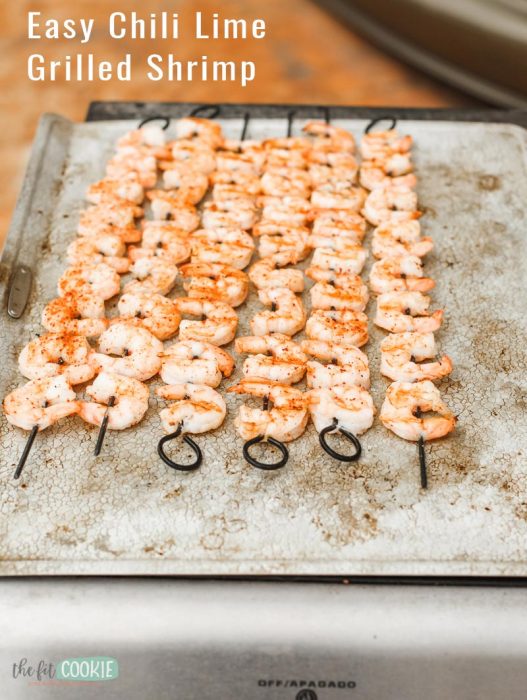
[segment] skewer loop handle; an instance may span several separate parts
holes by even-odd
[[[199,468],[203,460],[203,456],[200,447],[188,435],[184,435],[183,441],[190,446],[196,456],[195,460],[193,462],[186,464],[181,464],[174,461],[168,457],[164,450],[165,444],[179,437],[182,429],[182,424],[179,424],[177,430],[165,436],[160,439],[157,448],[158,454],[165,464],[171,468],[179,471],[188,472],[193,471]]]
[[[272,463],[262,462],[253,457],[250,453],[249,450],[252,445],[262,442],[264,438],[263,434],[249,440],[244,444],[242,452],[245,459],[250,465],[263,470],[270,471],[277,470],[285,466],[289,458],[289,453],[285,444],[271,437],[267,438],[267,442],[278,449],[281,452],[282,456],[279,461]]]
[[[333,458],[343,462],[352,462],[356,461],[360,458],[362,450],[361,444],[357,437],[352,433],[338,426],[338,422],[336,417],[331,424],[322,429],[322,430],[319,434],[319,442],[323,449]],[[334,450],[326,441],[326,435],[335,431],[336,430],[339,432],[355,446],[355,453],[349,455],[340,453]]]

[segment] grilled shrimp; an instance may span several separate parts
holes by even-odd
[[[423,257],[431,251],[433,247],[433,240],[429,237],[421,237],[420,232],[420,223],[416,220],[409,221],[392,224],[390,223],[382,224],[374,230],[372,240],[372,251],[374,256],[379,259],[390,257],[409,255]]]
[[[128,293],[157,293],[165,295],[171,290],[175,283],[178,273],[177,267],[172,263],[158,257],[144,257],[135,261],[131,267],[130,271],[136,279],[125,284],[123,292]]]
[[[432,440],[445,436],[455,428],[456,418],[441,399],[440,392],[431,381],[427,380],[413,383],[398,381],[391,383],[386,392],[386,397],[380,412],[380,419],[383,424],[401,438],[412,441],[418,441],[421,437],[427,440]],[[432,412],[438,415],[420,415]]]
[[[243,207],[254,206],[256,195],[247,192],[243,186],[239,185],[215,184],[212,190],[212,201],[215,202],[221,203],[229,201],[238,201]]]
[[[141,217],[144,213],[143,209],[135,204],[118,200],[106,200],[97,205],[93,205],[81,213],[78,226],[79,235],[89,235],[97,225],[107,224],[119,227],[126,227],[133,226],[136,219]]]
[[[158,373],[161,366],[163,346],[160,340],[147,330],[134,324],[119,320],[112,324],[99,338],[99,352],[91,355],[90,362],[98,371],[103,370],[136,379],[140,381],[145,381]]]
[[[267,170],[263,175],[261,179],[261,188],[264,195],[277,196],[277,197],[290,196],[307,197],[311,190],[311,179],[306,170],[295,168],[278,168],[274,167]]]
[[[203,433],[218,428],[223,422],[227,412],[226,405],[221,395],[208,385],[188,383],[169,385],[158,388],[155,393],[162,398],[177,401],[159,412],[164,431],[169,434],[174,432],[180,427],[182,433]]]
[[[308,354],[319,359],[328,361],[332,364],[324,365],[318,362],[311,361],[307,362],[307,382],[309,387],[316,388],[332,387],[338,385],[357,385],[368,389],[370,385],[370,377],[368,359],[366,355],[355,346],[330,341],[316,340],[304,340],[301,348]]]
[[[171,220],[157,221],[146,220],[142,222],[143,231],[143,235],[148,237],[147,234],[154,236],[167,232],[176,233],[189,233],[198,228],[200,220],[199,214],[194,206],[190,205],[185,205],[171,211]]]
[[[68,292],[48,303],[43,310],[41,321],[46,330],[57,333],[68,333],[90,337],[95,337],[101,334],[108,326],[108,321],[105,317],[105,311],[104,300],[90,292],[82,291],[80,292]]]
[[[367,255],[366,250],[360,246],[349,246],[340,251],[329,248],[317,248],[314,252],[309,270],[318,269],[339,274],[342,273],[360,274],[364,266]]]
[[[107,300],[118,294],[120,290],[120,278],[118,273],[111,267],[104,263],[77,265],[67,268],[58,281],[58,287],[59,295],[63,296],[70,292],[85,294],[92,294],[99,297],[103,300]]]
[[[3,403],[3,409],[9,423],[25,430],[30,430],[37,425],[40,431],[46,429],[62,418],[77,413],[79,404],[74,393],[65,375],[58,375],[29,381],[24,385],[16,389],[6,396]]]
[[[94,376],[95,371],[89,363],[89,359],[92,350],[85,337],[64,333],[47,333],[27,343],[20,354],[18,362],[20,373],[29,379],[38,379],[60,375],[64,375],[70,384],[74,385],[88,381]]]
[[[378,294],[395,291],[414,291],[425,292],[431,290],[435,285],[434,279],[423,277],[423,265],[421,259],[416,256],[398,256],[400,257],[385,258],[374,263],[371,270],[369,280],[372,291]]]
[[[358,170],[358,162],[351,156],[349,156],[349,163],[332,167],[331,165],[320,163],[313,163],[309,168],[309,174],[313,188],[317,189],[321,186],[329,183],[344,182],[350,187],[355,184]]]
[[[231,265],[241,270],[248,265],[254,251],[254,242],[251,236],[241,229],[219,229],[201,229],[195,232],[191,236],[192,257],[191,262],[216,263]]]
[[[429,314],[430,297],[426,296],[420,292],[406,292],[391,292],[380,295],[377,300],[377,308],[374,323],[378,326],[392,333],[409,332],[419,332],[424,333],[436,331],[441,326],[444,310],[437,310],[433,313]]]
[[[354,385],[348,386],[339,385],[328,388],[313,389],[308,392],[309,410],[317,432],[321,432],[325,428],[332,425],[336,418],[337,426],[358,435],[362,434],[372,426],[374,418],[375,410],[372,398],[368,391],[362,387]]]
[[[317,282],[310,290],[311,303],[313,309],[350,309],[356,311],[363,311],[368,303],[368,290],[366,286],[358,275],[343,275],[338,277],[340,281],[338,285],[334,282]]]
[[[266,196],[260,196],[257,201],[258,206],[262,207],[262,220],[268,223],[278,224],[293,227],[304,227],[308,221],[309,213],[313,207],[307,198],[291,196],[278,197]]]
[[[366,198],[362,212],[368,221],[373,225],[378,226],[383,223],[397,223],[419,218],[421,214],[417,210],[417,197],[416,193],[407,187],[403,187],[395,185],[390,185],[386,187],[373,190]]]
[[[134,225],[119,226],[103,221],[97,221],[88,226],[79,227],[77,231],[78,235],[82,237],[89,238],[93,236],[106,235],[110,235],[119,237],[123,243],[136,243],[140,241],[142,236],[141,230]]]
[[[306,324],[306,333],[309,339],[332,341],[361,347],[368,342],[368,333],[367,316],[363,312],[359,312],[348,310],[315,310],[311,315]]]
[[[130,265],[130,261],[126,255],[126,247],[121,237],[110,234],[100,234],[88,237],[80,237],[70,243],[67,250],[67,261],[69,265],[79,265],[105,263],[114,269],[118,274],[125,274],[128,270]]]
[[[185,117],[180,119],[176,123],[176,135],[178,139],[196,139],[214,149],[220,148],[223,144],[224,140],[221,127],[218,123],[209,119],[194,117]]]
[[[302,228],[278,226],[263,224],[258,231],[259,240],[258,251],[261,258],[265,258],[281,254],[290,255],[292,259],[296,262],[303,260],[309,255],[310,249],[308,244],[309,234]]]
[[[128,179],[131,175],[135,175],[143,188],[151,188],[155,186],[157,179],[157,163],[156,156],[151,152],[144,148],[125,147],[118,150],[116,154],[107,162],[106,169],[106,174],[109,178],[117,180]]]
[[[194,384],[201,384],[216,387],[220,384],[223,376],[229,377],[234,369],[234,360],[230,354],[218,347],[209,343],[195,340],[179,341],[164,350],[160,376],[166,384],[181,384],[187,382]]]
[[[86,393],[94,401],[79,401],[79,415],[87,422],[97,426],[101,425],[106,415],[108,415],[108,429],[123,430],[140,422],[148,409],[149,403],[149,390],[142,382],[130,377],[103,371],[97,377],[93,383],[86,388]]]
[[[249,324],[254,335],[267,335],[273,333],[282,333],[289,336],[293,336],[303,328],[306,322],[306,313],[301,300],[290,289],[281,287],[259,290],[258,294],[260,302],[273,308],[256,313]]]
[[[323,234],[335,236],[344,235],[348,236],[352,234],[356,235],[361,241],[364,236],[366,231],[366,223],[363,217],[359,213],[344,209],[312,209],[309,217],[313,222],[313,234]]]
[[[254,356],[245,359],[242,370],[245,377],[256,377],[280,382],[284,384],[291,384],[300,381],[304,375],[307,357],[298,344],[292,341],[289,336],[278,333],[268,335],[239,337],[235,341],[235,348],[238,353],[249,353]]]
[[[366,160],[375,160],[377,159],[384,160],[391,155],[398,153],[404,154],[411,150],[412,142],[412,137],[408,135],[400,136],[395,129],[384,131],[373,131],[363,136],[360,146],[361,156]]]
[[[301,293],[304,289],[304,277],[302,271],[297,269],[285,268],[285,266],[292,263],[296,263],[297,260],[295,251],[283,251],[262,259],[253,264],[250,269],[248,274],[250,279],[258,289],[267,289],[279,287],[284,287],[296,293]]]
[[[242,405],[235,423],[240,435],[246,440],[259,436],[266,438],[271,437],[282,442],[288,442],[297,438],[304,432],[308,419],[308,413],[305,396],[301,391],[290,386],[264,379],[252,378],[245,378],[236,385],[230,387],[227,391],[242,394],[246,394],[267,399],[272,404],[272,408],[260,409]]]
[[[424,360],[433,358],[437,355],[435,340],[433,333],[406,332],[388,335],[381,343],[381,373],[395,381],[413,382],[423,380],[437,380],[451,373],[453,368],[451,359],[445,355],[436,361],[419,364]]]
[[[245,152],[236,152],[221,151],[217,153],[216,161],[217,163],[217,172],[232,173],[253,177],[257,177],[265,160],[265,154],[259,159],[255,160],[252,156]]]
[[[121,179],[112,179],[107,177],[93,184],[88,188],[86,196],[87,201],[93,204],[98,204],[112,199],[123,200],[138,205],[142,204],[144,197],[144,188],[138,180],[134,173],[130,177]]]
[[[248,202],[236,200],[231,201],[211,202],[206,203],[203,207],[202,214],[202,225],[208,229],[212,229],[220,227],[227,228],[240,228],[246,230],[250,229],[254,224],[256,220],[256,208],[252,202]]]
[[[343,129],[322,121],[310,121],[303,127],[303,131],[306,135],[311,137],[312,145],[315,150],[325,149],[329,149],[337,151],[353,152],[355,149],[355,139],[351,133]]]
[[[347,182],[339,183],[334,183],[330,182],[319,186],[311,195],[311,203],[313,207],[325,209],[341,209],[350,210],[358,213],[365,203],[365,191],[359,187],[350,186]]]
[[[216,160],[215,151],[208,146],[198,142],[185,139],[186,140],[174,141],[172,144],[172,154],[173,160],[177,163],[183,163],[187,165],[189,170],[200,172],[207,175],[214,171],[216,167]]]
[[[183,265],[180,269],[181,275],[188,280],[183,285],[189,297],[227,303],[231,306],[236,307],[243,303],[248,295],[249,283],[247,274],[230,265],[214,263],[197,263]]]
[[[182,320],[180,324],[180,332],[179,336],[181,340],[195,340],[204,341],[219,346],[229,343],[235,336],[238,320],[236,312],[227,303],[214,302],[186,297],[177,299],[177,303],[181,312],[188,315],[202,317],[202,320]]]
[[[194,204],[184,197],[184,193],[177,190],[166,190],[154,189],[146,192],[146,196],[150,200],[153,219],[159,221],[174,221],[176,218],[180,209],[192,204]]]
[[[255,174],[229,170],[220,170],[210,174],[210,181],[215,188],[218,185],[229,187],[235,187],[251,196],[256,196],[261,192],[260,178]]]
[[[203,198],[207,192],[209,184],[209,179],[205,174],[197,172],[189,172],[183,173],[174,168],[165,170],[163,174],[163,183],[166,189],[178,197],[184,202],[194,205],[198,204]]]
[[[119,300],[117,307],[120,315],[120,319],[144,327],[160,340],[165,340],[173,336],[177,332],[181,318],[176,301],[167,298],[159,294],[145,293],[124,293]]]
[[[398,154],[384,161],[367,161],[362,163],[360,171],[360,184],[369,191],[386,187],[392,185],[406,187],[413,189],[417,184],[417,180],[415,176],[411,171],[412,167],[410,154]],[[407,171],[396,175],[389,174],[398,170]]]
[[[191,252],[191,246],[188,238],[188,234],[180,230],[160,227],[149,227],[144,230],[142,245],[141,247],[131,246],[127,252],[133,263],[141,258],[150,257],[156,257],[174,265],[184,262],[189,259]]]
[[[118,150],[130,146],[146,146],[155,149],[165,147],[165,132],[159,125],[151,124],[146,124],[140,128],[129,131],[120,138],[117,143]]]

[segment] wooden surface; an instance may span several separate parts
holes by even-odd
[[[42,112],[56,112],[77,120],[83,120],[90,100],[141,100],[324,103],[382,106],[460,106],[473,104],[472,100],[436,83],[372,46],[309,0],[254,0],[213,2],[185,0],[175,3],[153,0],[142,2],[103,0],[67,2],[60,0],[6,2],[0,1],[0,131],[2,162],[0,173],[0,244],[4,239],[24,170],[37,121]],[[256,80],[245,88],[233,83],[185,83],[151,82],[138,70],[133,81],[81,84],[63,81],[39,83],[29,81],[26,76],[27,55],[38,52],[57,59],[79,51],[94,53],[99,59],[118,60],[129,51],[139,65],[149,53],[176,53],[179,60],[194,60],[204,54],[210,59],[251,60],[257,63]],[[178,11],[183,28],[198,10],[211,13],[221,7],[221,17],[265,18],[268,35],[263,40],[199,41],[182,36],[177,42],[108,40],[106,33],[106,17],[113,11],[129,11],[143,7],[144,16],[149,12]],[[71,40],[28,41],[27,36],[27,11],[42,11],[42,18],[94,17],[96,30],[90,42],[82,46]]]

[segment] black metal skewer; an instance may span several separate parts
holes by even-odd
[[[220,105],[214,104],[204,104],[196,107],[190,112],[189,117],[196,117],[200,114],[202,118],[212,119],[216,118],[220,114],[221,110]],[[210,110],[210,114],[206,117],[204,117],[203,113],[207,113]]]
[[[165,444],[179,437],[182,431],[183,423],[181,422],[173,433],[166,435],[159,440],[157,450],[159,455],[165,464],[178,471],[190,472],[199,468],[203,460],[203,456],[200,447],[187,435],[182,436],[183,441],[189,445],[196,455],[195,461],[188,464],[181,464],[174,461],[165,453],[164,448]]]
[[[109,418],[109,409],[114,406],[115,402],[115,396],[110,396],[107,406],[99,431],[95,448],[94,455],[97,456],[100,454],[104,440],[107,429]]]
[[[323,106],[322,109],[324,117],[324,120],[328,126],[331,122],[331,116],[330,107],[328,106]]]
[[[426,460],[426,456],[424,446],[424,439],[422,435],[418,441],[418,448],[420,468],[420,474],[421,486],[424,490],[428,488],[428,480]]]
[[[240,139],[243,142],[246,138],[249,123],[251,116],[249,112],[244,113],[244,121]]]
[[[292,135],[293,123],[296,112],[296,110],[292,110],[288,112],[287,118],[288,122],[287,127],[287,138],[290,138]]]
[[[334,418],[332,423],[324,428],[319,434],[319,442],[323,449],[333,458],[343,462],[352,462],[356,461],[360,458],[362,450],[361,444],[357,437],[354,434],[338,425],[338,419]],[[355,448],[355,453],[351,454],[342,454],[333,449],[326,441],[326,434],[335,432],[336,430],[338,432],[353,444]]]
[[[167,130],[170,124],[171,118],[161,115],[154,115],[144,119],[139,123],[138,128],[139,129],[146,125],[146,124],[151,122],[160,120],[164,122],[162,129]]]
[[[15,480],[19,479],[28,457],[39,428],[38,425],[34,425],[32,428],[21,456],[15,471],[14,476]]]
[[[289,458],[289,452],[285,444],[278,440],[272,437],[265,438],[263,435],[259,435],[247,441],[243,446],[242,452],[245,459],[250,465],[256,468],[268,471],[276,470],[285,466]],[[271,463],[267,462],[262,462],[251,455],[249,450],[253,445],[265,441],[280,450],[281,455],[281,459],[276,462]],[[269,397],[264,395],[263,402],[263,411],[269,410]]]
[[[397,119],[395,117],[388,115],[383,115],[385,116],[380,116],[370,121],[366,127],[365,126],[364,133],[366,134],[370,133],[374,126],[383,121],[390,121],[390,126],[388,130],[394,129],[397,123]]]

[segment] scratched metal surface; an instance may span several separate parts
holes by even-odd
[[[249,467],[241,457],[241,442],[232,425],[239,399],[228,396],[229,416],[220,430],[197,438],[206,458],[200,472],[189,474],[174,473],[159,461],[155,446],[161,434],[156,398],[152,397],[148,417],[137,427],[121,433],[109,433],[100,459],[92,456],[97,430],[72,417],[39,435],[20,484],[11,479],[27,435],[0,418],[0,575],[54,574],[292,574],[527,575],[526,344],[525,304],[527,281],[525,242],[527,199],[525,130],[511,125],[407,121],[400,126],[414,136],[424,230],[437,245],[427,262],[427,272],[438,281],[432,296],[448,313],[438,338],[440,347],[452,356],[456,370],[440,387],[449,405],[459,416],[459,427],[451,437],[427,446],[431,490],[423,493],[419,487],[416,447],[388,433],[379,422],[363,437],[363,458],[352,467],[335,463],[320,450],[313,428],[290,446],[290,463],[279,473],[263,473]],[[33,182],[26,182],[2,262],[0,282],[5,288],[6,269],[20,249],[19,261],[37,260],[36,281],[27,313],[17,322],[2,316],[0,392],[2,396],[21,382],[15,363],[21,347],[38,332],[42,303],[53,295],[87,184],[99,178],[116,138],[131,126],[131,122],[105,122],[73,125],[59,117],[45,118],[30,165]],[[378,375],[378,344],[384,334],[371,325],[371,341],[366,347],[371,363],[374,401],[379,409],[387,382]],[[284,133],[285,120],[252,120],[249,137]],[[247,319],[257,306],[253,296],[241,311],[240,334],[248,331]],[[337,120],[359,136],[365,122]],[[226,133],[239,134],[240,120],[225,122]]]

